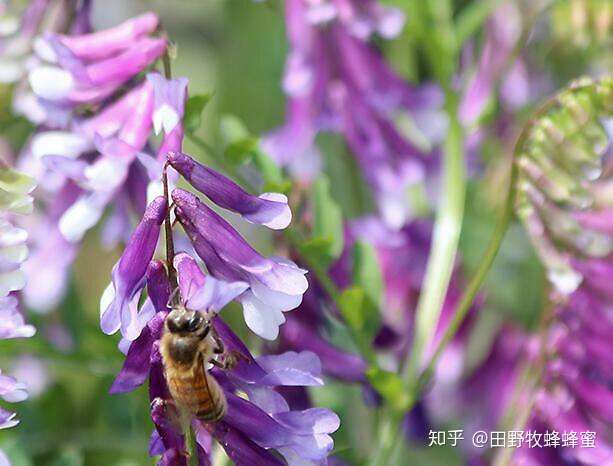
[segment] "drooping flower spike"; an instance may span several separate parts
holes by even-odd
[[[155,36],[159,23],[156,14],[146,13],[112,28],[90,33],[84,28],[72,28],[70,34],[44,33],[35,46],[40,59],[31,70],[29,78],[36,96],[24,113],[36,124],[46,123],[33,137],[20,156],[20,166],[41,180],[40,201],[47,206],[44,218],[35,225],[51,225],[55,247],[42,240],[34,249],[31,270],[55,270],[54,280],[48,280],[43,288],[29,287],[30,305],[43,312],[53,308],[64,295],[67,271],[86,232],[99,223],[108,209],[112,209],[102,230],[102,241],[106,248],[127,240],[134,221],[142,215],[147,203],[161,193],[161,174],[166,152],[180,150],[183,136],[182,119],[186,96],[187,80],[183,78],[169,80],[154,72],[147,73],[166,50],[166,38]],[[47,197],[67,199],[66,192],[79,193],[65,206],[63,201],[59,217],[52,212],[55,202],[47,203]],[[149,142],[154,129],[164,128],[166,134],[158,148]],[[69,253],[40,268],[40,261],[52,260],[52,251],[61,249],[60,245]],[[89,2],[85,2],[75,20],[84,16]],[[48,79],[50,75],[57,76],[54,80]]]
[[[526,103],[529,97],[529,93],[525,65],[521,57],[509,63],[510,59],[522,33],[522,20],[518,5],[513,2],[507,2],[501,4],[489,20],[487,26],[485,43],[474,75],[470,79],[459,109],[459,116],[465,125],[473,125],[486,109],[495,91],[496,85],[500,82],[500,89],[502,101],[512,107],[521,105]]]
[[[376,1],[334,0],[314,3],[307,0],[289,0],[285,3],[287,32],[290,48],[283,79],[283,87],[288,97],[286,122],[281,128],[265,136],[262,143],[265,151],[279,164],[287,167],[301,179],[311,179],[317,170],[319,152],[315,144],[315,136],[321,132],[333,132],[342,134],[356,158],[367,181],[373,190],[382,216],[393,227],[400,228],[411,213],[407,197],[407,187],[423,180],[427,167],[425,156],[439,140],[445,125],[436,115],[442,102],[441,93],[431,85],[413,89],[388,67],[383,58],[367,41],[373,31],[387,31],[383,35],[388,37],[400,32],[404,20],[393,20],[394,28],[377,26],[379,13],[385,9]],[[419,128],[422,143],[419,147],[401,131],[396,120],[413,119],[413,126]],[[392,18],[400,18],[398,14],[392,14]]]
[[[165,39],[149,37],[158,25],[157,17],[150,12],[142,16],[132,19],[123,24],[105,31],[77,36],[65,36],[57,34],[49,34],[38,42],[37,50],[43,59],[50,63],[33,69],[29,76],[30,85],[37,96],[58,105],[72,106],[87,103],[97,103],[111,95],[123,84],[144,70],[164,53],[167,45]]]
[[[25,284],[25,277],[20,269],[27,255],[27,248],[25,243],[27,236],[25,231],[11,225],[12,215],[29,213],[32,209],[32,199],[29,195],[35,187],[34,180],[8,167],[4,160],[0,160],[0,340],[32,337],[35,332],[34,327],[25,323],[15,292],[22,289]],[[9,403],[15,403],[25,400],[28,395],[25,384],[18,382],[15,378],[5,375],[0,372],[0,399]],[[15,414],[0,407],[0,430],[13,427],[19,423]],[[11,465],[4,454],[0,449],[0,464]]]

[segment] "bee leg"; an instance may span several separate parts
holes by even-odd
[[[213,327],[211,327],[211,335],[217,347],[213,349],[214,354],[222,355],[222,362],[220,362],[212,359],[211,363],[225,370],[230,370],[234,368],[238,362],[242,359],[247,362],[250,362],[249,358],[244,355],[240,351],[234,350],[226,352],[223,342]]]
[[[217,332],[213,326],[209,327],[212,328],[210,329],[211,335],[214,341],[216,346],[216,347],[212,349],[215,354],[222,354],[225,352],[225,348],[223,342],[219,336]]]
[[[226,367],[225,363],[224,363],[212,358],[210,361],[210,363],[216,367],[221,368],[219,369],[225,370],[226,368]]]
[[[212,360],[211,361],[212,364],[224,370],[232,370],[238,363],[241,359],[249,361],[243,354],[238,351],[234,350],[233,351],[227,352],[223,354],[222,361]]]

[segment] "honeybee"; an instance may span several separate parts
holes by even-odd
[[[227,401],[222,389],[207,368],[210,363],[224,369],[230,369],[238,360],[232,352],[220,361],[215,357],[224,355],[224,348],[210,321],[202,313],[177,306],[167,316],[160,347],[168,387],[174,402],[180,410],[206,422],[217,422],[223,418],[227,410]]]

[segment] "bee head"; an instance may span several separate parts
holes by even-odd
[[[167,328],[171,333],[180,334],[191,334],[199,336],[206,336],[210,328],[210,324],[199,311],[188,310],[184,308],[178,308],[172,310],[168,315],[166,322]]]

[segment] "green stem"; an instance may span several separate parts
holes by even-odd
[[[394,452],[400,427],[402,421],[403,415],[397,412],[395,413],[391,413],[384,419],[383,424],[380,428],[378,442],[371,464],[373,466],[389,466],[391,457]]]
[[[453,313],[453,317],[427,366],[420,376],[418,385],[422,386],[427,383],[433,372],[440,357],[446,346],[457,332],[460,326],[467,314],[474,299],[485,279],[497,255],[512,217],[515,194],[515,187],[518,174],[517,164],[512,161],[511,172],[507,194],[504,204],[490,241],[477,269],[461,297]]]
[[[393,412],[384,420],[384,424],[380,429],[377,447],[372,465],[386,466],[395,451],[400,424],[404,416],[413,406],[421,386],[416,382],[426,344],[432,339],[439,317],[450,280],[457,251],[463,216],[466,186],[463,144],[463,131],[457,117],[457,98],[450,90],[447,94],[447,110],[450,120],[450,129],[445,145],[443,192],[434,227],[433,240],[419,302],[417,307],[414,339],[409,362],[404,370],[403,381],[410,394],[410,400],[403,410]]]
[[[414,389],[426,346],[432,339],[437,325],[452,273],[457,252],[464,210],[466,185],[462,129],[456,115],[457,99],[449,94],[448,113],[450,117],[450,129],[445,145],[443,176],[443,192],[434,227],[433,239],[421,293],[416,312],[414,338],[409,362],[404,372],[404,379],[408,386]]]
[[[185,441],[185,449],[188,455],[188,464],[191,466],[199,466],[197,448],[196,442],[196,438],[193,432],[190,424],[189,423],[185,429],[185,435],[184,433]]]

